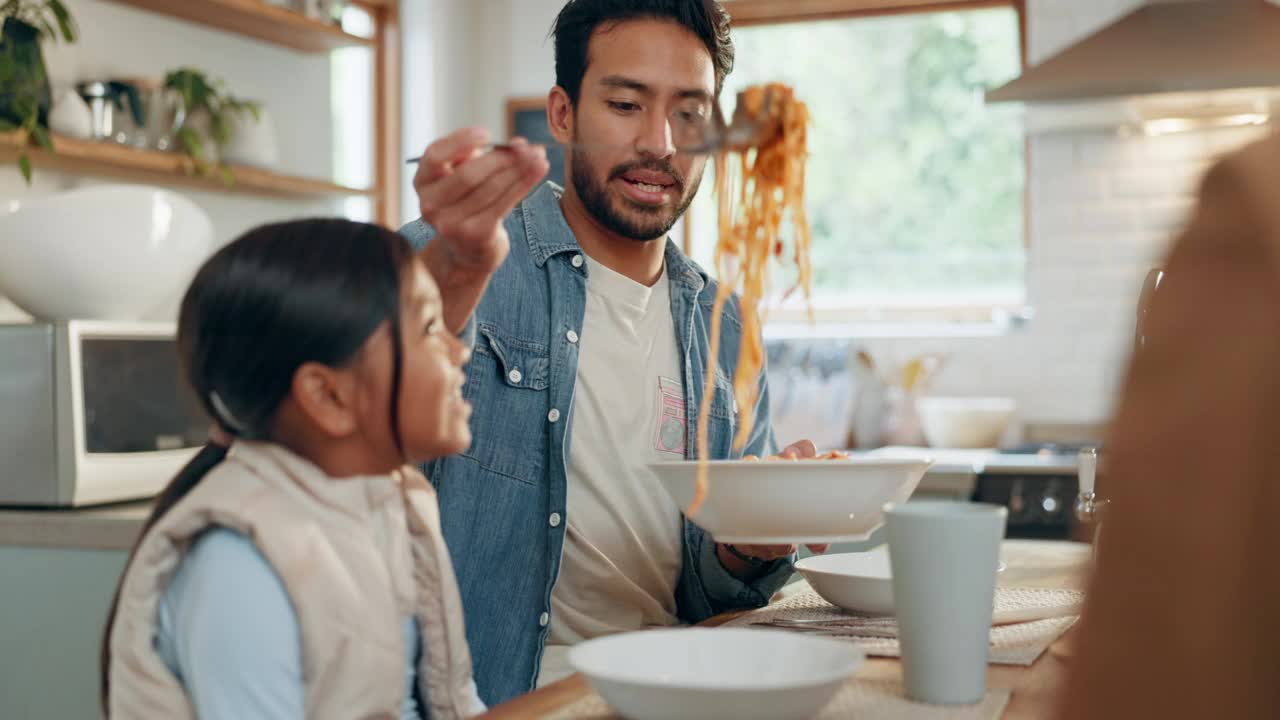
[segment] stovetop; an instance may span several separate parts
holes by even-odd
[[[1064,446],[1056,446],[1052,449],[1038,447],[1034,449],[998,450],[954,449],[892,446],[868,452],[870,456],[927,458],[933,462],[928,474],[1026,474],[1076,476],[1078,463],[1078,452],[1067,452]]]
[[[1101,443],[1061,443],[1045,442],[1043,443],[1028,443],[1006,448],[1001,448],[998,452],[1008,455],[1075,456],[1082,450],[1086,448],[1095,448],[1101,450]]]

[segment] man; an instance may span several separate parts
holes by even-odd
[[[474,331],[475,343],[465,394],[475,407],[473,446],[462,455],[426,467],[439,492],[444,532],[456,562],[481,697],[492,705],[519,695],[568,672],[565,649],[577,642],[606,634],[703,620],[727,610],[761,606],[791,576],[794,547],[725,547],[686,519],[645,465],[696,456],[693,427],[703,390],[715,282],[666,239],[699,187],[707,159],[677,150],[708,119],[733,60],[727,14],[713,0],[571,0],[561,12],[554,30],[557,80],[546,107],[551,131],[566,148],[569,188],[544,185],[508,213],[546,171],[545,155],[526,145],[483,153],[484,133],[464,130],[430,146],[415,179],[423,218],[402,231],[419,246],[446,297],[446,315],[454,331]],[[710,412],[710,455],[733,457],[732,440],[740,415],[730,388],[742,332],[736,305],[724,311],[717,384]],[[767,386],[763,387],[746,453],[765,456],[777,451],[769,421]],[[787,452],[811,456],[813,443],[797,443]]]
[[[1222,159],[1206,175],[1194,214],[1163,264],[1166,274],[1142,324],[1143,343],[1133,356],[1106,453],[1105,493],[1111,501],[1102,518],[1095,569],[1079,626],[1059,718],[1280,718],[1280,577],[1276,560],[1280,545],[1275,518],[1280,499],[1277,465],[1280,428],[1280,222],[1280,135],[1274,135]]]

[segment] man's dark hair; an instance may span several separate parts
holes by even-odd
[[[730,17],[718,0],[569,0],[558,16],[553,31],[555,50],[556,83],[567,92],[572,103],[577,104],[583,79],[588,68],[588,46],[592,35],[599,27],[636,19],[655,19],[672,21],[686,28],[701,40],[711,55],[715,69],[715,93],[718,98],[725,78],[733,68],[735,52],[730,33]]]

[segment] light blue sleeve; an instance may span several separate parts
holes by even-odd
[[[180,565],[161,601],[155,643],[160,656],[183,684],[199,720],[239,720],[244,718],[301,719],[305,715],[299,626],[282,581],[248,538],[228,529],[212,529],[198,538]]]

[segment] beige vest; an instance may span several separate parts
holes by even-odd
[[[158,605],[169,580],[195,537],[211,526],[223,526],[247,535],[281,578],[299,622],[306,707],[308,718],[397,718],[405,694],[402,619],[412,612],[419,622],[424,648],[418,670],[419,691],[433,720],[464,717],[470,708],[471,660],[465,637],[462,608],[453,569],[441,534],[435,493],[422,475],[408,467],[393,475],[333,479],[309,462],[277,445],[236,441],[223,461],[148,532],[126,572],[111,638],[110,709],[111,718],[193,718],[193,711],[183,688],[153,648]]]

